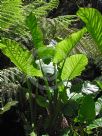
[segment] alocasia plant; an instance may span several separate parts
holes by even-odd
[[[47,110],[47,114],[46,121],[45,121],[46,127],[44,128],[48,129],[53,130],[55,121],[59,117],[63,117],[64,112],[63,111],[63,107],[67,105],[69,101],[68,94],[68,90],[67,86],[68,85],[64,86],[64,80],[68,83],[71,79],[72,80],[78,76],[80,76],[85,67],[88,63],[88,58],[83,54],[78,54],[70,55],[70,53],[87,31],[90,33],[98,45],[101,50],[102,42],[101,38],[102,36],[102,17],[100,13],[93,9],[84,9],[80,8],[77,14],[82,18],[82,20],[86,23],[86,27],[72,34],[67,38],[60,42],[56,44],[56,47],[52,49],[43,44],[43,36],[41,31],[37,23],[37,20],[34,14],[32,13],[27,17],[26,22],[27,26],[30,31],[32,35],[32,39],[34,44],[34,53],[36,53],[32,55],[32,53],[14,41],[9,39],[1,39],[0,46],[0,48],[5,55],[11,59],[11,60],[23,73],[32,78],[44,78],[44,84],[46,87],[47,93],[46,93],[42,96],[38,94],[38,89],[36,94],[35,99],[38,105],[39,105]],[[91,96],[85,96],[81,95],[81,103],[77,101],[79,100],[79,98],[75,100],[78,102],[79,109],[78,110],[78,115],[76,120],[83,123],[86,121],[89,123],[94,120],[95,116],[95,104]],[[53,88],[51,83],[50,85],[48,79],[46,72],[43,69],[40,61],[44,61],[44,58],[48,58],[46,57],[50,58],[50,62],[53,64],[56,75],[53,80],[55,88],[54,86]],[[31,103],[32,103],[30,106],[32,107],[33,101],[32,92],[30,85],[30,82],[28,82],[28,86],[30,95]],[[37,65],[35,68],[36,57],[40,65],[40,69],[37,69]],[[32,112],[31,116],[35,116],[33,114],[33,107],[32,109],[31,107]],[[92,111],[90,114],[89,111],[91,107]],[[34,121],[35,120],[30,121],[33,123]],[[96,24],[98,21],[98,25]],[[90,123],[89,128],[91,125]],[[66,99],[65,101],[63,100]],[[89,101],[89,106],[88,104]],[[70,127],[72,130],[71,126]]]

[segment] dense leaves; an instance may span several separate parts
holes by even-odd
[[[21,7],[22,1],[20,0],[1,0],[0,3],[0,29],[2,29],[9,28],[12,24],[16,23],[22,19],[23,21],[23,15]]]
[[[53,19],[49,18],[53,12],[52,9],[57,7],[59,3],[59,0],[30,0],[26,4],[25,1],[23,7],[21,0],[2,0],[0,3],[0,14],[1,12],[0,21],[1,32],[0,46],[1,52],[5,55],[15,64],[17,68],[8,68],[0,71],[0,102],[1,106],[0,115],[6,112],[11,109],[11,107],[16,105],[16,100],[8,103],[6,102],[10,100],[15,99],[19,102],[19,111],[17,111],[23,119],[23,124],[27,135],[35,136],[35,131],[39,135],[46,135],[46,134],[55,136],[70,135],[86,135],[86,132],[94,128],[102,127],[101,119],[102,109],[102,98],[101,100],[102,92],[101,93],[102,87],[101,82],[98,78],[94,83],[90,81],[84,81],[86,79],[92,80],[89,78],[85,78],[89,75],[94,72],[89,68],[89,71],[84,71],[85,79],[81,73],[91,64],[88,64],[88,57],[91,55],[87,53],[87,51],[95,53],[92,47],[84,51],[82,45],[92,46],[97,44],[100,50],[102,51],[102,17],[100,13],[96,10],[91,8],[80,8],[77,14],[83,21],[86,25],[83,29],[81,24],[81,30],[71,28],[74,26],[77,27],[79,21],[76,16],[60,16]],[[11,95],[16,91],[19,96],[20,94],[20,101],[15,95]],[[92,65],[95,72],[97,73],[96,66],[97,64]],[[10,91],[11,91],[8,96],[6,98],[5,95]],[[24,12],[24,19],[22,13],[22,9]],[[25,47],[31,46],[29,50]],[[6,39],[5,37],[9,37],[10,33],[10,38]],[[99,55],[99,53],[96,53],[95,56]],[[96,119],[96,117],[100,117],[100,119]],[[77,20],[78,22],[71,22]],[[97,74],[100,75],[101,71]],[[85,33],[88,31],[90,33]],[[66,34],[68,36],[65,38]],[[14,32],[17,30],[17,33]],[[78,51],[81,50],[81,53]]]

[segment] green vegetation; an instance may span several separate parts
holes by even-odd
[[[98,77],[88,81],[88,79],[84,79],[83,75],[87,76],[85,72],[89,64],[90,58],[91,57],[96,60],[94,62],[97,66],[100,61],[102,49],[102,17],[101,13],[97,10],[93,8],[81,8],[77,11],[76,15],[70,15],[60,16],[52,19],[48,18],[49,13],[54,9],[58,7],[59,1],[57,0],[52,0],[48,3],[43,0],[35,0],[28,4],[23,5],[22,0],[2,0],[0,3],[0,48],[2,53],[9,58],[11,63],[12,63],[12,67],[3,69],[0,72],[0,90],[3,92],[10,89],[19,94],[19,96],[15,99],[11,99],[5,103],[1,94],[0,98],[0,102],[2,106],[0,112],[1,116],[10,110],[14,107],[16,107],[23,119],[23,123],[25,131],[25,135],[35,136],[36,135],[41,136],[45,135],[54,136],[84,136],[96,134],[101,136],[102,131],[98,129],[102,127],[102,86],[101,73]],[[75,23],[81,19],[85,24],[81,29],[74,28],[69,25]],[[87,46],[95,49],[87,51]],[[56,30],[58,32],[53,32]],[[55,26],[55,29],[52,27]],[[49,41],[51,42],[49,45]],[[55,42],[53,46],[53,42]],[[92,56],[91,51],[93,54]],[[25,105],[23,104],[28,103]]]

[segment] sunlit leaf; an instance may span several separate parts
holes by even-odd
[[[64,67],[63,67],[61,76],[62,80],[70,80],[76,77],[77,76],[79,76],[83,70],[84,70],[86,65],[87,65],[88,61],[87,57],[85,55],[81,54],[75,54],[77,55],[72,55],[72,56],[67,58],[65,62]]]
[[[12,40],[8,39],[3,39],[0,44],[1,46],[2,44],[6,47],[2,49],[3,53],[8,57],[9,57],[14,64],[24,73],[29,76],[42,76],[42,75],[41,71],[35,68],[34,67],[32,61],[33,63],[33,58],[31,53],[26,49],[21,47],[18,43]]]
[[[56,50],[53,62],[56,63],[60,62],[61,61],[68,56],[71,51],[77,44],[83,36],[86,31],[86,28],[83,28],[83,29],[70,35],[69,37],[64,40],[60,42],[56,45],[56,49],[54,50]]]
[[[77,13],[77,14],[86,24],[87,29],[92,36],[95,41],[102,52],[102,17],[101,13],[97,10],[93,8],[80,8],[78,12]]]

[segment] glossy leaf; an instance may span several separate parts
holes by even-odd
[[[83,36],[85,34],[86,30],[86,28],[83,28],[83,29],[70,35],[69,37],[64,40],[60,42],[56,45],[55,54],[53,62],[56,63],[60,62],[61,61],[67,57],[71,51],[77,44]]]
[[[98,98],[98,99],[95,103],[95,107],[96,115],[98,115],[102,110],[102,97]]]
[[[65,62],[64,67],[63,67],[61,76],[62,80],[70,80],[76,77],[77,76],[79,76],[83,70],[84,70],[86,65],[87,65],[88,61],[87,57],[85,55],[81,54],[75,54],[77,55],[72,55],[72,56],[67,58]]]
[[[18,43],[9,39],[3,39],[0,44],[0,45],[4,45],[6,47],[2,49],[2,51],[6,56],[10,58],[13,63],[24,73],[29,76],[42,76],[42,75],[41,71],[35,68],[34,67],[32,61],[33,63],[33,58],[31,53],[26,49],[21,47]]]

